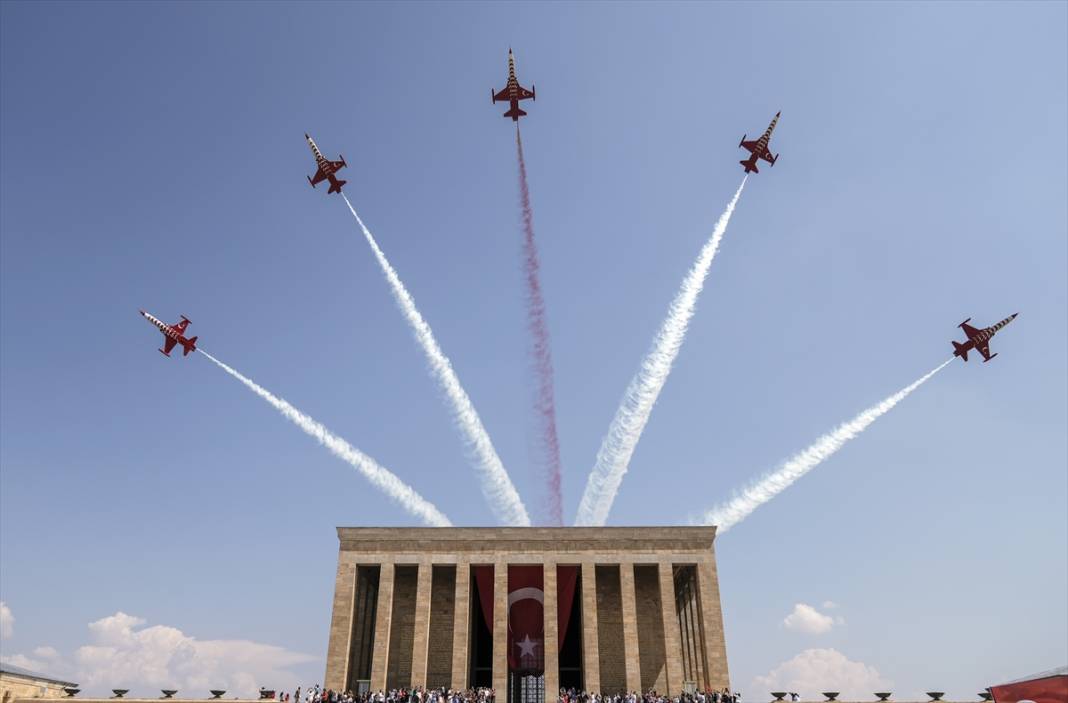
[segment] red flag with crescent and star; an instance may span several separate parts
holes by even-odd
[[[509,565],[508,570],[508,652],[509,668],[514,671],[540,672],[544,671],[544,626],[543,613],[544,599],[542,566],[538,565]]]

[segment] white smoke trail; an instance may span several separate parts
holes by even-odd
[[[377,464],[374,460],[332,433],[320,423],[299,411],[286,401],[275,396],[251,380],[209,354],[202,349],[196,350],[265,400],[306,433],[314,438],[336,456],[351,465],[373,484],[395,501],[429,526],[442,527],[452,526],[450,520],[434,506],[391,472]]]
[[[707,511],[699,522],[708,525],[717,525],[719,535],[725,532],[835,453],[847,442],[860,434],[871,424],[951,362],[951,358],[916,381],[874,406],[865,410],[851,420],[841,425],[831,432],[820,437],[810,446],[735,494],[731,500]]]
[[[589,477],[578,511],[575,525],[601,526],[605,523],[632,455],[682,345],[700,293],[727,226],[747,180],[746,175],[713,229],[713,233],[684,279],[655,338],[638,372],[631,381],[598,453],[596,463]]]
[[[529,516],[482,423],[470,399],[462,387],[449,359],[445,356],[435,339],[431,329],[418,310],[412,297],[346,196],[341,194],[361,229],[391,286],[396,302],[407,319],[417,340],[422,347],[433,375],[451,402],[454,420],[464,436],[467,448],[473,454],[481,476],[482,491],[497,519],[506,525],[527,526],[531,524]]]

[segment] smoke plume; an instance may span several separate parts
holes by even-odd
[[[431,328],[416,307],[414,301],[368,229],[364,224],[346,196],[341,194],[360,227],[391,287],[394,297],[424,352],[433,375],[452,405],[453,418],[464,438],[467,449],[473,456],[481,477],[482,491],[497,519],[506,525],[527,526],[531,524],[528,514],[483,425],[470,399],[462,387],[449,361],[434,338]]]
[[[703,525],[717,525],[719,535],[734,526],[763,504],[769,501],[797,480],[837,452],[845,443],[859,435],[871,424],[951,362],[951,358],[906,387],[872,407],[865,410],[851,420],[841,425],[831,432],[820,437],[810,446],[735,494],[731,500],[706,512],[700,521]]]
[[[523,243],[524,273],[526,281],[527,323],[533,344],[532,354],[536,381],[535,409],[540,422],[539,435],[548,493],[548,513],[551,525],[563,525],[561,481],[561,466],[554,393],[554,375],[549,334],[546,319],[545,305],[540,282],[540,263],[534,235],[533,221],[522,140],[517,122],[516,139],[524,236]]]
[[[575,525],[598,526],[604,525],[632,455],[681,347],[710,267],[746,182],[746,176],[715,225],[711,236],[686,276],[638,372],[631,381],[598,453],[596,463],[589,477],[576,519]]]
[[[315,439],[337,457],[348,463],[393,500],[429,526],[442,527],[452,526],[450,520],[432,504],[423,498],[412,488],[399,479],[396,475],[379,465],[375,461],[332,433],[320,423],[299,411],[286,401],[275,396],[251,380],[209,354],[201,348],[199,352],[266,401],[306,433]]]

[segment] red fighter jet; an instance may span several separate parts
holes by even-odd
[[[767,129],[759,139],[754,141],[746,141],[746,135],[743,136],[739,146],[748,150],[751,154],[750,158],[739,162],[744,167],[747,174],[751,172],[759,173],[757,166],[757,160],[761,158],[773,166],[777,160],[778,154],[772,155],[768,147],[769,142],[773,131],[780,116],[781,110],[775,116]]]
[[[347,166],[343,156],[339,154],[339,161],[329,161],[324,157],[311,137],[306,132],[305,136],[317,162],[318,169],[314,177],[308,177],[309,182],[313,187],[324,180],[329,180],[330,186],[327,193],[341,193],[341,187],[348,181],[335,179],[335,174],[342,168]]]
[[[955,349],[954,356],[960,356],[966,363],[968,350],[975,349],[984,357],[984,363],[995,357],[997,353],[989,354],[989,340],[999,330],[1007,325],[1017,317],[1018,312],[990,327],[977,329],[967,324],[971,318],[967,319],[959,325],[968,338],[965,343],[951,342]]]
[[[160,352],[169,357],[172,349],[179,343],[184,347],[183,357],[196,350],[197,335],[188,339],[183,335],[191,321],[183,315],[180,321],[173,325],[169,325],[141,309],[139,313],[163,333],[165,340],[164,348],[159,349]]]
[[[510,102],[510,109],[502,115],[506,117],[510,117],[517,123],[519,118],[528,114],[519,108],[519,101],[529,99],[536,99],[536,92],[533,85],[531,90],[527,90],[520,85],[516,77],[514,56],[510,47],[509,49],[508,61],[509,65],[509,75],[506,87],[497,93],[491,92],[492,102],[505,101]]]

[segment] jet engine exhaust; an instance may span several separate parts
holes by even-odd
[[[626,390],[622,401],[603,441],[580,504],[575,524],[582,526],[601,526],[605,523],[632,455],[681,347],[710,267],[747,180],[747,174],[714,227],[712,234],[684,279],[654,340],[652,346]]]
[[[196,350],[243,384],[275,408],[284,416],[342,460],[349,464],[358,471],[369,481],[414,516],[429,526],[440,527],[452,526],[450,520],[433,505],[395,475],[330,431],[320,423],[296,409],[290,403],[276,396],[203,350]]]
[[[533,343],[532,354],[536,388],[534,405],[540,424],[539,432],[543,463],[547,481],[548,516],[552,525],[563,525],[561,479],[561,464],[556,419],[554,388],[554,373],[544,299],[540,279],[540,262],[534,233],[533,220],[524,154],[518,122],[516,128],[517,154],[524,237],[523,242],[524,275],[526,282],[527,324]]]
[[[732,499],[707,511],[699,521],[700,525],[717,525],[717,533],[721,534],[743,520],[756,509],[773,498],[797,480],[834,454],[847,442],[856,437],[875,421],[933,376],[952,362],[952,357],[911,384],[828,433],[818,438],[812,445],[781,464],[778,468],[766,474],[735,494]]]
[[[434,336],[430,327],[416,307],[414,300],[387,259],[369,230],[364,224],[346,196],[341,194],[362,231],[389,283],[396,301],[424,352],[433,376],[450,401],[454,420],[464,438],[467,450],[472,454],[480,476],[482,491],[497,519],[505,525],[516,526],[530,526],[530,518],[481,421],[468,395],[461,385],[449,359],[445,356]]]

